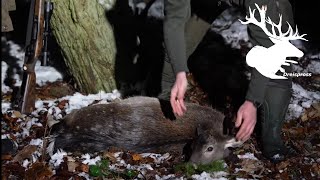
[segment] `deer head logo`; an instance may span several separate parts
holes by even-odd
[[[296,57],[300,58],[305,54],[288,41],[293,40],[299,40],[297,39],[308,41],[304,37],[306,34],[299,36],[297,26],[295,32],[287,21],[288,29],[284,34],[281,29],[282,27],[282,15],[279,15],[279,23],[277,24],[271,21],[270,17],[266,17],[266,13],[267,7],[263,5],[260,9],[256,3],[255,5],[259,11],[260,17],[260,21],[256,20],[254,16],[256,8],[252,11],[249,6],[249,17],[247,16],[245,17],[246,21],[239,21],[243,24],[247,24],[251,23],[260,27],[263,31],[275,45],[267,48],[260,46],[254,46],[248,53],[246,57],[246,61],[249,66],[254,67],[263,75],[269,78],[274,79],[287,79],[286,77],[279,75],[275,74],[280,70],[283,74],[286,70],[282,68],[281,65],[289,66],[289,63],[298,63],[293,60],[287,60],[286,57]],[[271,33],[267,28],[267,24],[271,25]]]

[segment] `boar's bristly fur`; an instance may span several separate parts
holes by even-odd
[[[209,107],[206,107],[191,103],[186,103],[187,111],[184,115],[173,120],[165,116],[173,112],[163,112],[165,108],[172,111],[171,108],[166,108],[157,98],[143,97],[139,96],[126,99],[120,101],[107,104],[99,104],[86,107],[73,111],[69,114],[59,123],[53,126],[52,133],[55,137],[54,142],[54,149],[63,149],[67,151],[92,152],[104,151],[110,147],[114,147],[137,152],[166,152],[169,150],[179,149],[182,151],[183,146],[190,142],[197,135],[196,130],[199,125],[203,123],[210,124],[211,127],[222,134],[223,128],[222,126],[224,117],[223,114]],[[167,105],[171,107],[169,103]]]

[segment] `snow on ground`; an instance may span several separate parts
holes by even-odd
[[[48,66],[40,66],[40,61],[37,61],[36,68],[35,66],[36,74],[36,81],[38,85],[42,86],[48,82],[54,82],[60,80],[62,80],[62,74],[58,72],[55,68]],[[16,44],[15,45],[12,41],[8,41],[10,48],[9,54],[14,57],[15,57],[21,61],[17,62],[20,68],[23,66],[24,52],[20,46]],[[8,67],[6,63],[3,61],[1,62],[2,66],[1,65],[2,72],[1,80],[2,86],[2,92],[6,93],[7,91],[11,91],[9,87],[4,85],[3,81],[4,81]],[[22,82],[18,74],[15,74],[14,78],[16,81],[16,86],[20,86]]]
[[[230,8],[226,10],[213,22],[211,29],[216,32],[220,34],[224,37],[226,43],[230,45],[231,47],[236,49],[240,49],[242,45],[247,45],[245,46],[251,47],[252,46],[249,40],[247,32],[247,26],[243,24],[242,25],[239,19],[243,19],[243,17],[241,13],[235,8]]]
[[[223,15],[214,22],[212,30],[221,33],[228,43],[235,48],[240,48],[240,44],[243,42],[248,42],[248,37],[246,31],[246,27],[240,23],[237,19],[240,18],[240,14],[234,16],[234,10],[225,11]],[[289,106],[289,110],[287,115],[287,119],[293,119],[299,117],[312,103],[320,101],[320,93],[308,91],[299,85],[294,83],[293,86],[293,95]],[[112,92],[100,92],[96,94],[84,95],[78,93],[58,99],[58,101],[65,100],[69,101],[66,111],[68,113],[75,109],[87,106],[96,100],[100,100],[100,103],[107,103],[113,100],[121,97],[120,93],[116,90]],[[58,71],[51,67],[41,67],[39,63],[36,66],[37,84],[42,86],[47,82],[61,81],[63,77]],[[56,105],[57,99],[43,101],[39,99],[36,103],[36,113],[42,110],[48,110],[49,114],[54,114],[55,119],[59,119],[62,117]],[[312,60],[305,70],[298,66],[294,66],[297,72],[310,72],[314,74],[320,74],[320,54],[305,54]],[[9,42],[11,55],[19,59],[18,63],[22,68],[24,53],[20,47],[9,40]],[[204,172],[199,175],[193,175],[192,178],[197,179],[226,179],[226,172],[208,173]],[[124,167],[133,169],[137,169],[142,172],[151,167],[147,165],[141,166],[132,166],[117,158],[117,164],[110,165],[110,168]],[[67,153],[62,150],[51,156],[50,164],[54,167],[58,166],[63,161],[62,158]],[[2,73],[1,75],[2,93],[6,93],[12,91],[10,88],[4,85],[5,73],[8,67],[6,63],[2,60],[1,65]],[[162,1],[157,1],[151,9],[149,13],[154,16],[161,17],[164,15],[158,12],[163,8]],[[31,126],[38,123],[36,118],[25,123],[24,131],[16,136],[27,136]],[[83,163],[89,164],[93,164],[100,160],[100,157],[91,157],[88,155],[82,155]],[[165,158],[169,158],[167,154],[163,155],[153,154],[145,154],[141,156],[149,156],[154,158],[160,163]],[[2,114],[10,110],[10,103],[2,99]],[[35,162],[40,152],[35,152],[31,163],[27,160],[23,162],[24,167],[29,167],[32,162]],[[41,147],[42,145],[42,140],[38,139],[34,139],[29,143]],[[174,178],[174,174],[161,177],[157,176],[156,179],[170,179]],[[14,77],[17,81],[16,85],[20,85],[21,81],[19,75],[15,75]],[[255,159],[255,157],[251,154],[246,154],[243,158]],[[90,179],[87,173],[81,173],[81,175],[87,179]],[[43,107],[44,102],[48,104],[49,110]],[[1,139],[8,138],[6,135],[2,135]],[[139,4],[138,8],[143,6],[143,4]]]

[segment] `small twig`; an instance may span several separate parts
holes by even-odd
[[[45,120],[46,120],[45,126],[45,130],[43,140],[42,152],[41,155],[42,153],[41,160],[39,161],[43,162],[45,159],[46,152],[47,140],[49,137],[46,136],[48,127],[48,115],[47,115]],[[50,131],[49,132],[50,134]]]

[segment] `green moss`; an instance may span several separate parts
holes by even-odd
[[[89,172],[90,176],[99,177],[104,176],[108,176],[110,174],[109,165],[109,161],[105,159],[102,160],[95,165],[90,165],[89,168]]]
[[[225,169],[224,165],[224,161],[220,160],[216,161],[213,161],[212,163],[204,165],[200,164],[201,165],[194,165],[190,163],[185,163],[179,164],[174,167],[175,172],[178,173],[182,173],[186,175],[188,177],[192,176],[194,174],[200,174],[203,172],[213,172],[224,171]]]
[[[133,179],[138,176],[139,172],[140,171],[134,170],[126,170],[119,172],[121,171],[113,171],[109,169],[109,161],[106,159],[104,159],[100,161],[95,165],[90,165],[89,168],[89,175],[94,177],[111,178],[115,179],[113,178],[121,177],[125,179]]]

